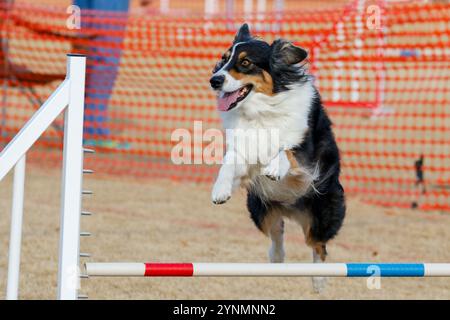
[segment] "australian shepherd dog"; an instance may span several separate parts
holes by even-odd
[[[327,254],[326,245],[337,233],[342,225],[346,210],[344,192],[339,180],[340,168],[340,156],[329,119],[322,104],[320,95],[304,65],[307,60],[307,51],[281,38],[270,44],[251,35],[248,25],[244,23],[239,30],[232,44],[214,68],[210,83],[217,94],[217,105],[227,133],[224,159],[212,191],[212,200],[216,205],[227,202],[236,187],[243,186],[247,189],[247,207],[257,228],[270,237],[272,243],[269,253],[270,262],[284,262],[283,234],[285,217],[292,219],[300,224],[304,232],[307,245],[312,248],[314,262],[324,262]],[[251,146],[257,146],[257,154],[251,160],[231,131],[260,130],[278,130],[277,142],[263,142],[253,136],[244,140]],[[316,277],[312,279],[314,290],[321,291],[325,279]]]

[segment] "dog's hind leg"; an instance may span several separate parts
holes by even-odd
[[[247,199],[247,206],[250,213],[251,217],[258,229],[271,239],[272,244],[269,250],[269,258],[271,263],[280,263],[284,262],[285,253],[284,248],[284,222],[282,216],[283,211],[280,208],[266,205],[258,195],[252,192],[248,192]]]
[[[312,248],[313,254],[313,262],[316,263],[320,263],[325,262],[326,256],[327,254],[326,249],[326,245],[324,244],[317,244]],[[327,280],[327,278],[323,277],[312,277],[313,290],[317,293],[322,293],[325,288]]]
[[[313,263],[320,263],[325,262],[326,257],[327,253],[326,248],[326,243],[322,242],[315,241],[311,233],[311,229],[312,219],[310,214],[303,212],[303,214],[298,214],[294,216],[299,224],[301,225],[305,236],[305,241],[308,246],[312,248],[313,258]],[[317,293],[321,293],[324,289],[326,284],[326,277],[312,277],[313,290]]]
[[[275,263],[280,263],[284,262],[285,253],[284,248],[284,222],[281,215],[275,218],[269,231],[269,235],[271,239],[272,243],[269,252],[269,256],[270,262]]]

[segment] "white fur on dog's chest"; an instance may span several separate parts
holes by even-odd
[[[240,134],[239,130],[243,131],[254,130],[267,130],[269,135],[271,130],[277,130],[278,141],[271,141],[270,150],[265,147],[268,141],[261,141],[261,139],[254,139],[246,142],[253,146],[257,145],[258,154],[258,158],[265,155],[269,152],[273,158],[280,150],[285,150],[290,149],[302,142],[308,129],[308,120],[314,94],[312,83],[306,83],[299,86],[293,87],[292,89],[278,94],[274,96],[268,96],[261,93],[252,93],[239,109],[221,113],[223,121],[224,128],[228,130],[227,137],[227,150],[233,149],[236,150],[243,146],[234,145],[236,140],[228,139],[230,134]]]
[[[227,149],[224,159],[224,163],[221,167],[212,191],[212,201],[217,204],[226,202],[231,196],[232,190],[247,180],[251,183],[256,183],[259,178],[255,175],[266,175],[265,180],[255,186],[264,198],[278,200],[289,203],[307,191],[314,179],[305,169],[306,174],[300,173],[299,177],[301,184],[294,186],[283,178],[290,168],[290,163],[285,156],[282,162],[278,155],[302,143],[308,130],[309,117],[315,93],[312,83],[307,82],[290,87],[287,91],[271,96],[260,93],[250,92],[245,100],[240,103],[234,110],[220,113],[227,133]],[[270,131],[274,130],[278,132],[276,141],[271,139],[270,143],[263,139],[258,139],[260,130]],[[232,139],[240,134],[238,131],[252,131],[256,134],[245,139]],[[280,184],[267,181],[269,176],[281,179]],[[283,174],[281,168],[286,169]]]

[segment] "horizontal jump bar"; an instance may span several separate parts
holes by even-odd
[[[250,277],[254,276],[281,277],[285,276],[300,277],[316,276],[337,277],[367,277],[371,276],[392,277],[450,277],[450,263],[86,263],[85,268],[88,276],[110,276],[167,277]]]

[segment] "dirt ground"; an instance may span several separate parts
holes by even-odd
[[[210,203],[209,186],[188,185],[162,180],[131,180],[92,176],[85,179],[85,187],[96,193],[84,201],[84,208],[96,214],[82,219],[82,231],[90,231],[94,236],[81,240],[81,250],[92,255],[89,261],[105,262],[109,261],[222,262],[266,262],[269,242],[252,224],[245,209],[244,193],[237,194],[225,205],[215,206]],[[326,290],[320,295],[313,293],[310,278],[92,278],[81,280],[81,292],[93,299],[450,299],[450,278],[394,279],[382,279],[381,290],[368,290],[365,278],[329,278]],[[450,262],[450,215],[407,210],[379,208],[366,205],[355,199],[348,199],[348,216],[339,236],[329,244],[329,262],[363,262],[367,261],[402,262]],[[48,171],[28,166],[20,288],[20,299],[54,299],[56,295],[57,260],[59,229],[59,170]],[[11,175],[0,186],[0,268],[0,298],[4,298],[10,218]],[[287,262],[311,262],[311,251],[305,246],[300,227],[288,221],[286,233]]]

